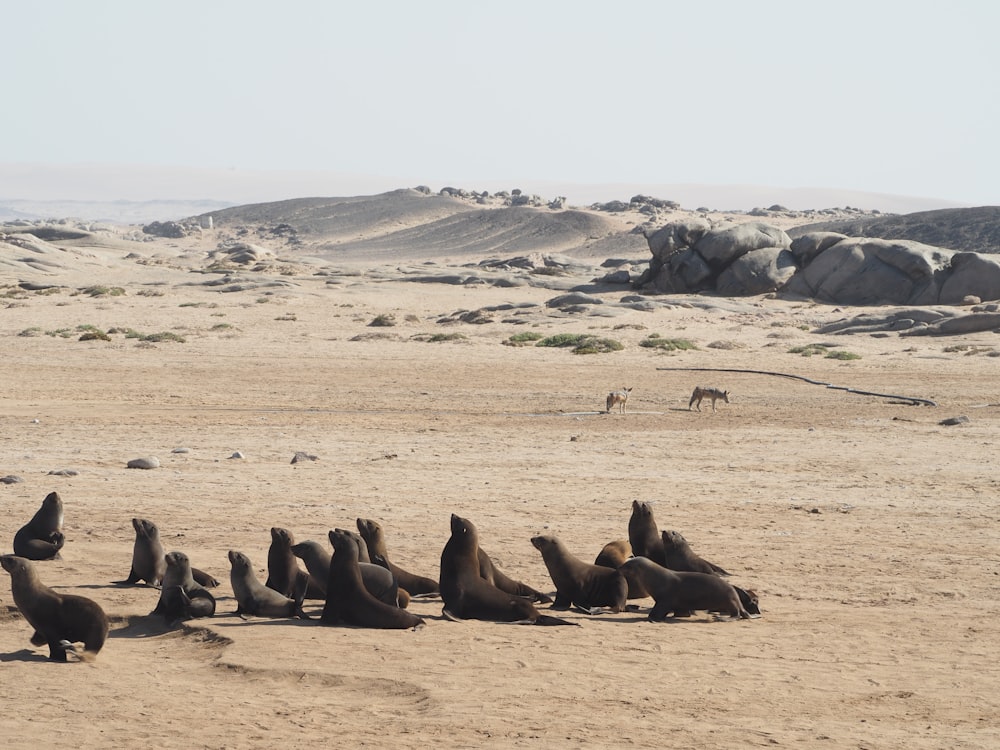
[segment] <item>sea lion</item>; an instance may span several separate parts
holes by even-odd
[[[326,587],[332,556],[322,545],[313,541],[303,541],[292,546],[293,553],[304,562],[313,582],[323,590],[323,598],[329,599]],[[389,570],[378,565],[359,563],[360,571],[366,589],[376,598],[384,603],[399,606],[400,595],[397,581]],[[404,601],[408,601],[408,597],[403,596]]]
[[[541,552],[543,560],[556,587],[554,609],[567,609],[573,605],[588,610],[607,606],[615,613],[625,611],[628,588],[625,578],[615,569],[586,563],[573,555],[556,536],[540,535],[531,538],[532,545]]]
[[[575,624],[562,619],[541,614],[527,598],[505,592],[480,576],[480,563],[477,531],[470,521],[453,514],[451,518],[451,535],[441,555],[440,580],[440,592],[444,603],[443,614],[450,619],[476,619],[506,622],[519,622],[543,625],[568,625]]]
[[[331,530],[328,535],[334,549],[327,579],[327,598],[321,618],[322,622],[328,624],[346,623],[363,627],[389,629],[401,629],[414,628],[425,624],[423,619],[394,605],[379,600],[370,593],[362,579],[356,540],[352,539],[350,533],[343,530]]]
[[[732,585],[716,575],[696,572],[678,572],[667,569],[644,557],[633,557],[620,567],[620,571],[628,579],[637,578],[654,598],[655,604],[649,615],[650,621],[661,621],[671,614],[675,617],[686,617],[696,610],[705,610],[727,614],[733,619],[748,619],[752,617],[744,607],[736,590]]]
[[[730,575],[727,571],[695,554],[686,540],[679,532],[672,530],[664,530],[661,535],[665,556],[665,567],[676,571],[699,572],[726,576]]]
[[[646,557],[661,565],[665,565],[665,556],[662,539],[655,522],[651,506],[647,503],[633,500],[631,516],[628,525],[628,533],[633,555]]]
[[[594,564],[617,570],[624,562],[632,556],[632,548],[628,540],[613,540],[606,544],[596,558]],[[636,581],[627,581],[628,587],[628,599],[634,599],[645,598],[649,596],[648,592]]]
[[[67,651],[76,651],[74,644],[81,641],[84,645],[84,652],[79,657],[90,662],[104,646],[109,630],[109,621],[103,609],[94,601],[85,597],[69,594],[59,594],[42,584],[32,562],[25,558],[13,555],[1,555],[0,565],[10,573],[12,594],[15,604],[34,631],[30,641],[35,646],[49,645],[49,660],[67,662]]]
[[[325,599],[325,592],[322,586],[318,585],[307,572],[299,568],[298,559],[292,551],[292,547],[295,543],[293,535],[289,530],[279,527],[271,527],[271,543],[267,556],[268,577],[264,585],[288,598],[293,598],[302,585],[306,586],[305,597],[309,599]]]
[[[156,607],[151,614],[159,614],[171,621],[191,618],[210,617],[214,615],[216,607],[216,600],[205,587],[194,580],[188,555],[177,551],[165,554],[166,570],[163,578],[160,596]]]
[[[551,597],[519,581],[512,579],[500,570],[489,554],[480,546],[477,553],[480,574],[483,579],[505,592],[517,596],[525,597],[532,601],[539,603],[552,603]]]
[[[359,532],[367,544],[372,561],[389,569],[396,577],[400,586],[412,595],[416,596],[428,594],[435,594],[439,592],[438,582],[430,578],[411,573],[393,564],[388,557],[384,532],[380,524],[373,520],[357,518],[356,522]]]
[[[159,589],[166,570],[166,561],[158,527],[151,520],[140,518],[133,518],[131,522],[136,534],[133,550],[132,564],[128,578],[117,583],[123,585],[131,585],[142,581]],[[219,586],[219,581],[209,574],[196,568],[191,568],[194,581],[207,588]]]
[[[41,506],[28,523],[23,526],[16,532],[13,542],[14,555],[31,560],[39,561],[60,558],[59,552],[66,542],[62,530],[64,515],[63,504],[58,492],[51,492],[44,499]]]
[[[295,599],[289,598],[260,583],[256,576],[249,558],[241,552],[230,550],[228,556],[231,566],[230,580],[235,597],[238,603],[236,615],[251,615],[263,617],[299,617],[303,619],[311,619],[301,610],[307,584],[307,579],[303,580],[300,590]]]
[[[388,570],[385,566],[373,562],[370,556],[367,544],[358,532],[352,530],[337,528],[336,531],[345,533],[354,541],[358,550],[359,562],[364,580],[365,572],[369,565],[382,568]],[[397,596],[396,603],[399,608],[407,609],[411,599],[410,593],[396,579],[397,589]]]

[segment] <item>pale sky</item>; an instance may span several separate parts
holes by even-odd
[[[838,188],[934,198],[974,205],[1000,204],[1000,7],[996,0],[906,0],[634,2],[438,2],[198,0],[33,0],[5,4],[0,61],[3,70],[0,164],[80,164],[321,171],[399,180],[398,188],[419,183],[477,188],[492,180],[512,185],[521,180],[596,184],[679,183]],[[17,186],[3,185],[3,197],[14,198]]]

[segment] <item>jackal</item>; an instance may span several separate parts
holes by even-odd
[[[720,399],[729,404],[728,391],[724,391],[717,388],[711,388],[695,387],[689,403],[689,411],[694,404],[700,412],[700,404],[703,398],[707,398],[711,399],[713,411],[716,411],[716,401]]]
[[[620,390],[611,392],[607,395],[606,403],[606,413],[610,413],[614,405],[618,404],[620,413],[625,413],[628,398],[632,388],[631,387]]]

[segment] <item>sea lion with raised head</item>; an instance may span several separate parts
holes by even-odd
[[[41,506],[28,523],[23,526],[16,532],[13,542],[14,555],[30,560],[39,561],[60,558],[59,552],[64,545],[65,538],[62,532],[64,513],[63,504],[58,492],[51,492],[44,499]]]
[[[179,620],[214,616],[216,608],[216,600],[205,587],[194,580],[189,559],[185,553],[175,551],[165,554],[166,568],[157,605],[151,614],[161,614],[171,622]]]
[[[452,513],[451,520],[451,535],[441,555],[440,580],[440,592],[444,603],[443,614],[452,620],[475,619],[494,621],[527,623],[541,625],[575,625],[563,619],[541,614],[527,598],[505,592],[480,576],[480,563],[477,531],[470,521]]]
[[[298,559],[291,549],[295,543],[293,535],[289,530],[279,527],[271,527],[271,544],[269,548],[267,560],[268,574],[265,586],[289,598],[294,598],[302,585],[306,586],[305,599],[325,599],[325,590],[314,581],[307,571],[302,570],[298,564]]]
[[[239,551],[229,550],[228,555],[231,566],[230,578],[233,591],[238,604],[236,614],[275,618],[284,617],[299,617],[303,619],[311,619],[301,610],[306,587],[306,580],[302,582],[300,591],[295,599],[287,597],[259,582],[248,557]]]
[[[628,535],[633,555],[646,557],[661,565],[665,565],[665,555],[662,538],[657,528],[650,503],[633,500],[632,505],[632,511],[628,525]]]
[[[367,544],[372,561],[389,569],[396,577],[401,587],[414,596],[439,593],[438,581],[409,572],[392,563],[388,556],[384,530],[375,520],[358,518],[356,521],[359,532]]]
[[[617,570],[624,562],[632,556],[631,544],[625,539],[611,541],[605,545],[595,559],[594,564]],[[648,592],[636,581],[627,581],[628,587],[628,599],[634,599],[645,598],[649,596]]]
[[[132,518],[131,522],[136,534],[133,550],[133,556],[129,576],[117,584],[128,585],[143,581],[149,585],[159,588],[166,570],[165,554],[158,527],[151,520],[140,518]],[[219,581],[209,574],[196,568],[192,568],[191,573],[195,581],[207,589],[219,586]]]
[[[605,606],[615,613],[625,611],[628,588],[625,578],[615,569],[586,563],[573,555],[557,537],[549,535],[540,535],[531,538],[532,545],[539,550],[557,591],[553,609],[567,609],[574,605],[588,611]]]
[[[363,581],[358,556],[358,545],[345,530],[331,530],[328,536],[334,548],[327,581],[327,598],[321,618],[322,622],[328,624],[344,623],[368,628],[401,629],[415,628],[424,624],[423,619],[403,609],[375,598],[369,591]]]
[[[11,587],[14,603],[34,631],[30,641],[34,646],[49,645],[49,660],[68,662],[67,651],[77,652],[74,643],[81,642],[85,645],[80,659],[91,661],[103,647],[109,631],[109,620],[101,607],[91,599],[76,595],[58,593],[41,583],[33,563],[28,559],[13,555],[1,555],[0,564],[11,576]]]
[[[665,567],[676,571],[699,572],[726,576],[730,575],[727,571],[695,554],[686,540],[679,532],[672,530],[664,530],[661,535],[665,556]]]
[[[697,609],[726,614],[733,619],[748,619],[753,616],[745,609],[735,588],[725,580],[713,574],[672,571],[644,557],[633,557],[620,567],[620,571],[628,579],[636,578],[651,594],[656,603],[649,613],[650,621],[662,621],[669,615],[676,617],[688,617]]]
[[[291,549],[298,558],[302,559],[314,584],[322,589],[324,599],[329,599],[326,584],[333,555],[317,542],[307,540],[293,545]],[[360,572],[365,588],[380,601],[398,607],[401,599],[398,584],[392,573],[387,569],[375,564],[359,564]],[[408,602],[408,596],[402,596],[403,602]]]

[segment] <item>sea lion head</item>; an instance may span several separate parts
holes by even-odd
[[[272,540],[273,543],[290,547],[294,544],[294,539],[290,531],[281,527],[271,527],[270,531]]]
[[[672,530],[663,530],[661,535],[665,550],[670,550],[684,547],[687,543],[684,537],[679,532]]]
[[[359,547],[351,532],[339,528],[330,531],[328,535],[331,545],[333,546],[335,558],[346,559],[353,559],[357,562],[359,555]]]
[[[557,543],[555,537],[544,535],[531,537],[531,543],[535,548],[544,553],[545,550],[554,547]]]
[[[25,558],[10,554],[0,555],[0,564],[12,577],[23,573],[27,571],[31,570],[31,563]]]
[[[233,550],[229,550],[228,557],[234,571],[238,572],[242,572],[251,568],[251,564],[249,558],[241,552]]]
[[[304,560],[317,551],[317,548],[322,549],[318,542],[310,541],[304,541],[292,545],[290,549],[295,556]]]
[[[177,551],[166,553],[164,558],[168,567],[177,567],[181,568],[190,566],[190,562],[188,557],[185,553]]]
[[[132,521],[133,528],[135,529],[137,536],[144,537],[154,541],[157,539],[159,534],[158,529],[153,522],[142,518],[133,518]]]
[[[381,532],[381,527],[375,520],[367,519],[357,518],[356,523],[360,533],[367,538],[375,536]]]

